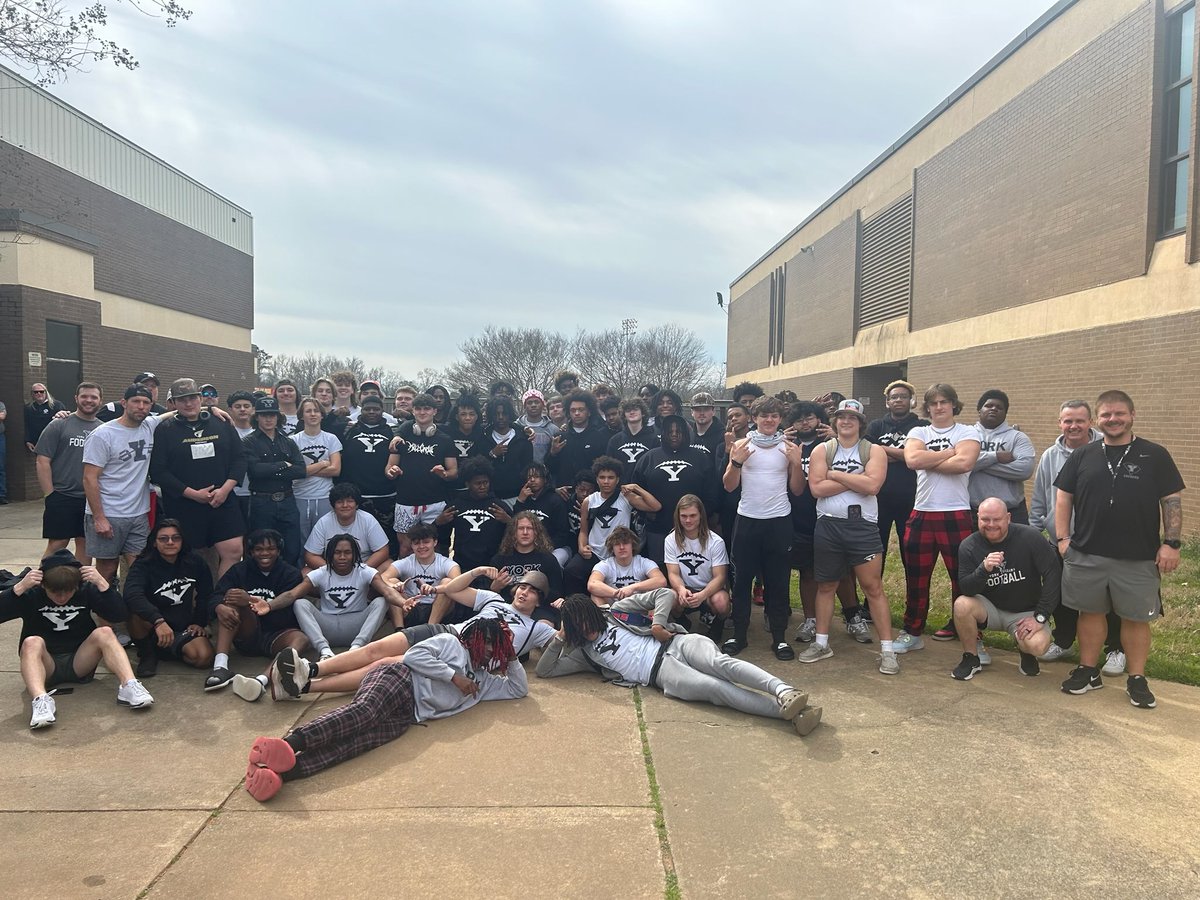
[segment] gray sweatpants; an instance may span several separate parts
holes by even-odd
[[[305,598],[297,599],[294,604],[295,614],[301,629],[318,652],[322,653],[331,649],[331,644],[341,647],[364,645],[372,640],[387,614],[387,602],[383,596],[373,599],[365,610],[355,613],[332,614],[322,610]]]
[[[309,499],[294,498],[297,507],[299,512],[301,537],[303,543],[307,541],[316,523],[322,516],[331,511],[332,508],[327,498]]]
[[[657,681],[666,696],[687,701],[702,701],[765,717],[781,718],[781,708],[776,693],[789,685],[755,665],[720,652],[713,640],[698,634],[676,635],[667,651],[658,672]]]

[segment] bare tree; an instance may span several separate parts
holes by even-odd
[[[653,383],[662,388],[670,388],[685,396],[700,388],[709,389],[720,375],[699,337],[692,331],[671,322],[638,334],[629,334],[617,329],[601,332],[580,332],[576,337],[573,357],[584,385],[601,381],[608,384],[621,396],[634,396],[642,384]]]
[[[503,379],[512,382],[519,392],[534,387],[543,391],[552,386],[555,374],[571,363],[572,341],[560,333],[531,328],[510,329],[487,326],[482,333],[466,340],[459,347],[464,357],[446,370],[445,378],[455,386],[475,385],[486,389],[492,382]]]
[[[108,23],[108,4],[104,2],[74,3],[69,0],[0,0],[0,57],[6,58],[18,68],[30,72],[37,83],[44,86],[60,81],[73,71],[80,71],[91,61],[111,59],[114,65],[133,70],[140,64],[129,49],[100,35]],[[145,15],[162,19],[168,28],[191,17],[193,12],[174,0],[129,0],[129,6]]]

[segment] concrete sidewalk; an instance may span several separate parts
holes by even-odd
[[[490,704],[421,728],[357,760],[286,787],[270,804],[259,805],[240,788],[249,743],[345,701],[318,696],[305,702],[246,704],[230,692],[202,693],[202,674],[166,664],[148,685],[158,702],[147,712],[118,708],[111,675],[58,698],[58,725],[32,733],[14,651],[0,654],[0,750],[10,762],[0,777],[0,859],[12,897],[256,897],[465,896],[662,897],[673,874],[683,897],[982,897],[1200,896],[1200,689],[1157,682],[1158,710],[1131,708],[1118,678],[1100,692],[1073,698],[1058,691],[1066,664],[1045,665],[1039,679],[1019,676],[1015,655],[994,651],[995,663],[968,684],[947,677],[958,652],[940,643],[902,658],[899,678],[877,674],[873,649],[834,635],[835,657],[813,666],[776,662],[761,635],[753,634],[747,658],[805,687],[826,711],[823,727],[801,741],[785,724],[613,687],[587,675],[533,683],[525,701]],[[0,508],[0,568],[37,561],[39,504]],[[0,645],[15,649],[18,628],[0,625]],[[665,825],[658,830],[650,777],[656,778]],[[262,662],[234,659],[241,672],[256,671]]]

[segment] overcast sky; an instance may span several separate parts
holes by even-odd
[[[1043,13],[1052,0],[964,3],[960,0],[860,0],[854,3],[644,0],[340,3],[193,0],[194,18],[173,30],[116,9],[113,31],[142,61],[135,73],[100,64],[51,89],[67,101],[245,208],[255,216],[256,342],[274,354],[325,350],[411,373],[454,360],[457,341],[485,325],[608,328],[631,316],[644,327],[675,321],[698,330],[718,363],[725,358],[725,320],[714,295]]]

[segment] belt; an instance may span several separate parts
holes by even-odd
[[[649,685],[653,687],[660,687],[657,682],[658,673],[671,643],[674,639],[674,635],[665,643],[661,644],[653,666],[650,675]]]
[[[292,491],[284,490],[286,491],[268,492],[251,492],[252,496],[266,498],[274,502],[281,502],[292,496]]]

